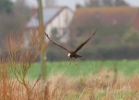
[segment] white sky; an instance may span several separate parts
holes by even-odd
[[[74,10],[75,10],[75,5],[78,3],[82,5],[84,5],[84,1],[86,0],[56,0],[57,4],[58,5],[62,5],[67,6]],[[139,7],[139,0],[124,0],[132,6]],[[27,5],[33,6],[37,6],[37,0],[27,0],[25,1],[29,4]]]
[[[134,6],[139,7],[139,0],[124,0],[132,6]]]

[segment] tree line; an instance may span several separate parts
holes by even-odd
[[[110,6],[108,7],[117,6],[129,6],[129,4],[128,4],[123,0],[89,0],[85,2],[85,6],[88,7],[105,7]]]

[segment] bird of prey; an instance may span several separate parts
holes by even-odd
[[[45,34],[50,41],[54,44],[60,47],[68,52],[68,55],[67,55],[69,59],[72,58],[76,58],[74,59],[78,58],[82,58],[83,56],[78,55],[77,53],[89,40],[95,35],[96,31],[95,31],[90,38],[89,38],[75,49],[76,50],[71,51],[73,50],[69,50],[56,42],[49,38],[48,34],[45,33]]]

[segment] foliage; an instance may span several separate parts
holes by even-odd
[[[23,25],[27,23],[26,22],[30,19],[30,10],[28,6],[26,5],[24,0],[16,0],[16,2],[14,4],[14,11],[15,15],[19,15],[17,16],[19,24]]]
[[[112,0],[102,0],[103,4],[103,6],[113,6]]]
[[[99,7],[100,5],[99,0],[89,0],[85,2],[85,5],[88,7]]]
[[[58,33],[58,29],[54,27],[54,28],[51,29],[52,38],[55,40],[59,40]]]
[[[133,47],[137,46],[138,48],[139,38],[139,31],[132,27],[133,28],[131,28],[128,30],[127,31],[124,35],[122,40],[123,40],[124,45],[127,45],[131,47],[135,46]]]
[[[130,6],[125,2],[127,1],[121,0],[115,0],[115,1],[114,5],[117,6]]]
[[[124,59],[138,59],[139,57],[138,58],[139,52],[138,54],[139,49],[138,42],[135,42],[137,41],[132,39],[134,38],[129,37],[125,39],[126,33],[123,34],[121,30],[117,30],[119,31],[119,33],[115,31],[111,30],[109,28],[106,30],[98,31],[96,35],[93,38],[93,39],[88,42],[78,53],[79,54],[83,56],[84,56],[84,58],[80,60],[90,60],[92,59],[97,60],[101,59],[106,60],[115,59],[119,60]],[[67,52],[60,48],[50,43],[47,50],[47,59],[51,61],[54,61],[67,60]],[[70,42],[72,44],[68,45],[65,45],[63,44],[65,47],[69,49],[72,48],[71,50],[73,50],[77,47],[91,35],[87,34],[81,34],[80,32],[80,37],[78,34],[78,40],[77,38],[73,38]],[[93,33],[94,32],[90,33],[93,34]],[[110,33],[113,32],[113,34]],[[86,38],[83,37],[86,36]],[[136,36],[135,38],[137,38]],[[138,39],[136,40],[138,41]]]
[[[13,3],[9,0],[0,0],[0,13],[4,12],[9,13],[11,12],[13,7]]]
[[[48,6],[54,6],[56,4],[56,0],[43,0],[45,1],[45,5]]]
[[[87,57],[82,60],[99,59],[120,59],[138,59],[138,52],[139,48],[138,43],[138,31],[134,29],[131,28],[134,21],[132,21],[134,17],[135,18],[137,9],[126,7],[115,7],[109,8],[111,7],[107,7],[105,8],[86,8],[78,9],[75,14],[75,15],[71,24],[71,35],[70,46],[74,48],[73,49],[75,48],[93,34],[93,33],[96,29],[98,30],[94,37],[80,50],[79,54],[80,54]],[[134,13],[135,15],[131,16],[133,15],[130,13]],[[124,12],[122,13],[120,15],[120,12]],[[134,30],[134,34],[133,32]]]
[[[121,0],[88,0],[85,5],[87,7],[101,7],[114,6],[127,6],[129,5],[125,2],[127,1]]]
[[[23,27],[28,20],[29,18],[29,9],[22,1],[21,3],[16,1],[13,5],[12,3],[12,9],[11,7],[12,12],[10,13],[6,13],[8,12],[4,11],[1,13],[0,14],[1,18],[0,16],[0,30],[1,28],[0,32],[0,36],[1,38],[0,37],[1,42],[0,45],[1,49],[4,49],[3,42],[6,35],[13,32],[13,31],[16,32],[14,31],[19,31],[19,29],[23,28]],[[4,1],[5,2],[8,0],[0,0],[0,2]],[[6,6],[4,6],[5,8],[6,10]],[[1,6],[1,2],[0,4]]]
[[[56,46],[51,43],[50,44],[48,47],[47,52],[47,59],[51,61],[58,61],[66,59],[68,59],[67,56],[67,52],[57,46],[55,47]],[[50,46],[50,45],[54,45],[52,46]]]

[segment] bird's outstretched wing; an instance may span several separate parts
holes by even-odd
[[[61,45],[57,43],[49,38],[48,34],[45,33],[45,34],[50,41],[54,44],[62,48],[68,52],[69,52],[71,51],[67,49]]]
[[[79,51],[90,39],[94,36],[97,31],[97,29],[90,38],[89,38],[78,47],[76,47],[78,48],[74,50],[75,53]]]

